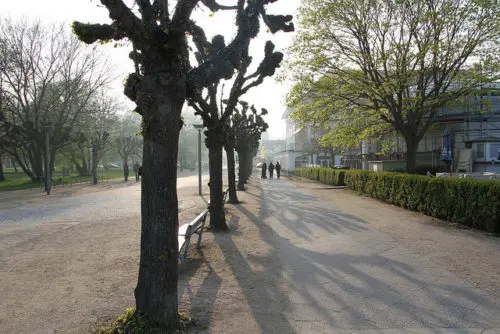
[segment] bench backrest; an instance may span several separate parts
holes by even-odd
[[[205,210],[195,218],[189,225],[186,231],[186,237],[188,237],[195,233],[205,222],[208,212],[208,210]]]

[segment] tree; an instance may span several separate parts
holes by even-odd
[[[434,118],[440,107],[470,93],[485,84],[498,79],[498,53],[487,51],[496,49],[498,44],[500,6],[497,1],[455,0],[422,1],[418,0],[393,1],[341,0],[306,0],[300,9],[303,29],[299,32],[291,49],[292,54],[288,69],[288,76],[295,84],[288,97],[288,106],[295,109],[293,116],[302,125],[309,124],[330,129],[330,136],[323,139],[340,146],[349,146],[366,138],[378,138],[389,133],[395,133],[405,139],[407,147],[407,172],[415,172],[417,145],[434,122]]]
[[[231,140],[227,140],[226,132],[228,128],[229,119],[238,101],[248,90],[261,84],[266,77],[274,74],[283,57],[282,52],[274,52],[275,45],[268,40],[265,46],[265,56],[256,70],[251,75],[246,75],[252,60],[248,53],[251,36],[247,36],[242,49],[242,61],[239,67],[237,76],[232,85],[229,96],[219,104],[218,96],[219,82],[215,82],[208,86],[205,97],[200,92],[189,97],[189,104],[196,110],[195,114],[202,117],[204,125],[207,129],[206,134],[206,145],[209,151],[210,189],[210,224],[214,230],[227,230],[224,211],[223,200],[222,161],[222,150],[224,146],[229,160],[234,165],[234,150]],[[196,55],[198,62],[202,64],[209,59],[211,54],[217,53],[225,44],[222,36],[215,36],[210,44],[201,29],[193,27],[193,39],[198,51]],[[237,201],[233,178],[229,186],[230,192],[233,201]]]
[[[248,179],[252,172],[253,164],[253,158],[256,154],[258,150],[261,134],[267,130],[268,125],[261,117],[267,114],[267,110],[263,108],[261,109],[261,113],[259,114],[253,105],[249,107],[248,103],[240,100],[241,110],[235,108],[235,112],[232,116],[231,137],[235,149],[238,154],[239,160],[239,175],[238,190],[245,190],[244,185]],[[251,113],[248,113],[248,109],[250,109]],[[229,169],[229,161],[228,163],[228,171]]]
[[[16,22],[3,18],[0,22],[0,69],[7,106],[4,110],[5,121],[17,129],[20,134],[30,139],[22,142],[18,137],[8,137],[7,151],[19,164],[26,174],[34,180],[44,178],[45,135],[49,128],[46,124],[51,124],[50,139],[50,153],[51,169],[57,151],[72,142],[75,127],[79,125],[86,105],[99,89],[109,82],[109,67],[106,63],[106,58],[100,54],[84,48],[75,37],[68,34],[63,25],[44,26],[39,21],[31,22],[24,20]]]
[[[92,138],[95,144],[97,139],[105,132],[110,133],[116,130],[123,126],[116,113],[120,109],[120,105],[113,97],[106,95],[103,91],[99,91],[89,100],[85,106],[82,106],[81,114],[78,124],[74,126],[70,136],[71,141],[68,145],[64,146],[62,151],[64,155],[76,168],[80,175],[88,175],[93,174],[92,164],[94,159],[92,157],[93,153]],[[102,153],[97,158],[102,159]],[[104,144],[107,144],[110,139]]]
[[[131,155],[137,154],[141,147],[142,143],[139,137],[133,136],[128,136],[126,137],[121,137],[115,138],[115,147],[123,162],[124,176],[124,181],[127,182],[128,180],[129,169],[128,162]]]
[[[229,79],[242,62],[243,50],[248,39],[256,36],[259,30],[259,19],[261,15],[271,32],[292,30],[291,16],[267,15],[265,5],[276,0],[238,0],[236,7],[219,5],[215,0],[178,0],[174,8],[167,0],[136,0],[138,14],[128,7],[122,0],[101,0],[111,19],[112,24],[85,24],[74,21],[73,30],[83,42],[90,43],[127,38],[133,47],[130,57],[135,62],[135,72],[129,75],[125,84],[125,95],[137,104],[136,111],[143,117],[143,150],[141,206],[141,251],[138,282],[135,293],[137,311],[166,327],[173,328],[178,326],[177,312],[178,308],[177,283],[178,275],[178,203],[176,189],[176,175],[179,133],[182,126],[181,111],[186,98],[199,94],[205,88],[222,79]],[[235,10],[237,14],[236,24],[237,30],[235,37],[229,44],[223,45],[197,68],[190,65],[187,34],[193,35],[200,30],[190,18],[193,11],[200,3],[214,12],[221,10]]]

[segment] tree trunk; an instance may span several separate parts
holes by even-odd
[[[123,165],[124,177],[124,181],[126,182],[128,181],[129,171],[128,160],[128,156],[126,155],[124,156]]]
[[[416,172],[416,157],[419,140],[413,137],[410,136],[406,137],[405,135],[405,140],[407,145],[406,164],[406,172],[410,174],[415,174]]]
[[[137,285],[135,290],[136,310],[146,315],[152,320],[169,328],[178,328],[178,292],[177,287],[178,271],[178,204],[176,184],[178,147],[180,116],[184,100],[161,95],[156,97],[162,104],[155,103],[143,113],[144,131],[141,194],[141,240],[139,273]],[[149,81],[149,85],[154,86],[154,79],[146,77]]]
[[[2,157],[0,154],[0,182],[5,180],[4,172],[3,171],[3,166]]]
[[[98,184],[97,171],[98,157],[98,153],[96,149],[93,149],[92,152],[92,169],[93,183],[94,185]]]
[[[235,172],[235,163],[234,148],[231,146],[225,146],[226,154],[227,158],[228,172],[228,179],[229,195],[229,199],[230,203],[237,203],[239,202],[236,191]]]
[[[222,144],[215,143],[209,147],[209,164],[210,186],[210,224],[213,230],[220,231],[224,231],[228,229],[225,219],[223,196],[222,164]]]
[[[32,181],[39,181],[44,179],[44,174],[43,161],[42,154],[38,147],[33,147],[33,153],[30,157],[32,168],[31,170],[33,175],[32,176]]]
[[[89,167],[90,167],[87,161],[88,157],[88,156],[83,148],[81,148],[81,153],[82,161],[81,168],[80,175],[89,174]]]
[[[243,151],[238,151],[239,161],[238,188],[238,190],[243,191],[245,190],[244,183],[245,185],[245,179],[246,171],[245,173],[246,165],[246,156]]]
[[[15,160],[16,160],[23,171],[32,181],[32,182],[37,181],[37,179],[36,177],[28,167],[22,160],[22,158],[18,155],[20,154],[16,154],[14,155],[13,156]]]

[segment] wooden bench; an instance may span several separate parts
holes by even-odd
[[[198,234],[198,238],[197,247],[201,247],[201,241],[206,219],[209,210],[205,210],[195,218],[191,223],[183,225],[179,227],[178,236],[179,258],[181,263],[185,263],[188,253],[191,242],[191,238],[194,234]]]
[[[191,242],[191,238],[194,234],[198,234],[198,238],[197,247],[201,247],[201,241],[204,228],[209,209],[207,209],[197,216],[191,223],[180,226],[178,232],[178,244],[179,258],[181,263],[185,263],[187,258],[188,253]],[[224,191],[223,198],[223,203],[225,203],[229,192],[229,187]],[[210,205],[210,202],[207,204]]]

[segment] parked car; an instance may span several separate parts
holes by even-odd
[[[264,163],[260,162],[256,164],[256,168],[261,168],[263,164]]]

